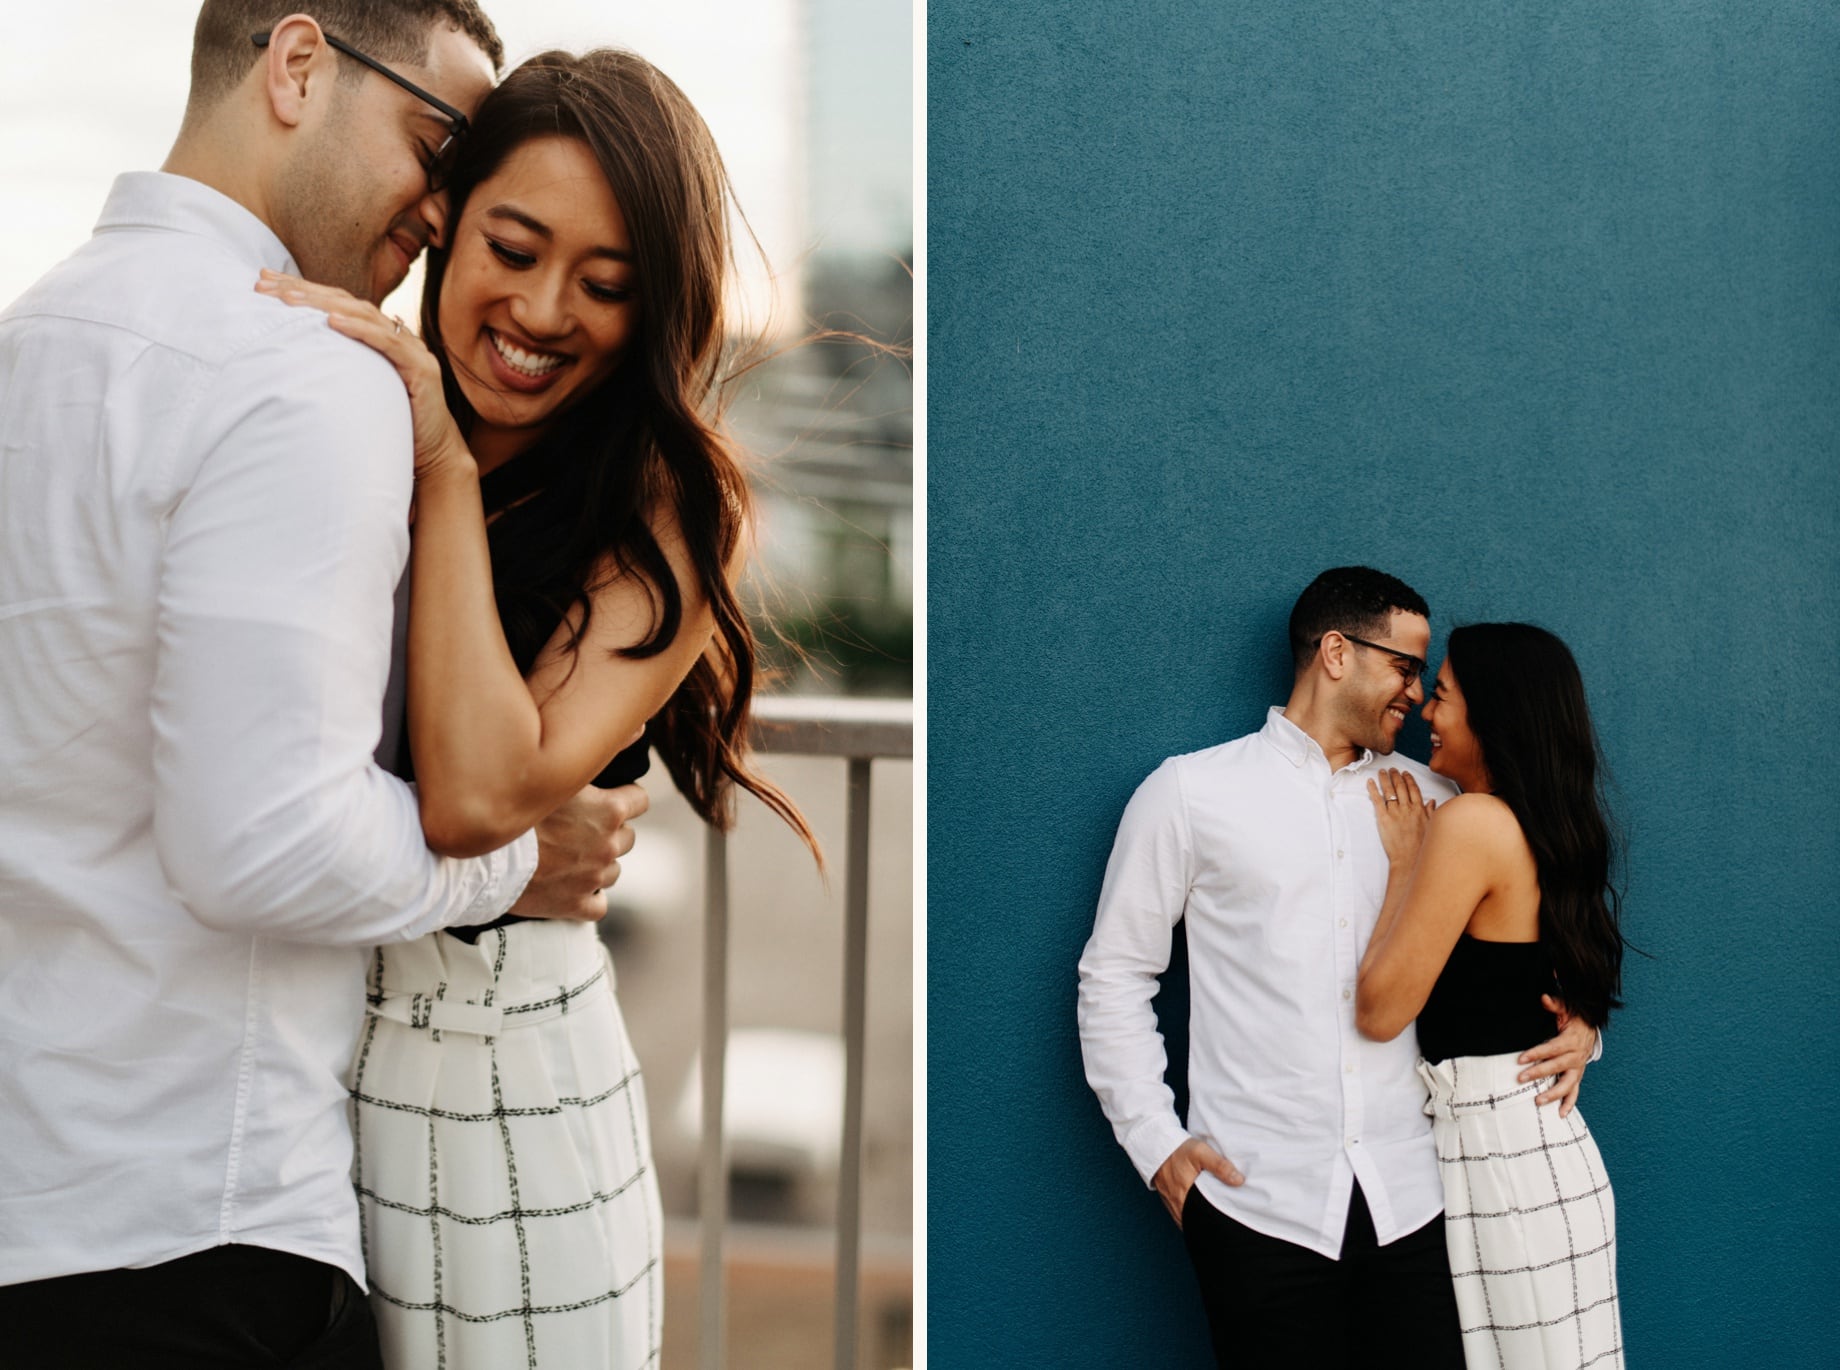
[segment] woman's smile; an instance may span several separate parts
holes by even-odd
[[[563,355],[518,345],[497,331],[488,327],[483,331],[491,345],[487,355],[495,363],[494,372],[498,379],[515,389],[534,394],[547,389],[557,378],[560,371],[570,359]]]

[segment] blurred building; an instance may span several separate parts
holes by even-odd
[[[810,252],[798,262],[798,320],[780,334],[785,351],[747,374],[737,390],[731,420],[748,448],[761,457],[763,605],[775,626],[764,635],[783,644],[773,656],[795,688],[815,693],[912,694],[913,505],[911,7],[903,0],[803,0],[803,172]]]

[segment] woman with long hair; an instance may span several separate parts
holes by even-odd
[[[428,843],[447,855],[477,854],[508,843],[587,784],[632,780],[652,747],[700,817],[725,827],[735,787],[754,793],[812,843],[799,811],[751,767],[745,750],[756,648],[734,588],[753,518],[744,472],[717,423],[730,272],[730,186],[711,136],[681,90],[628,52],[545,53],[516,68],[484,102],[452,168],[444,242],[429,252],[421,336],[341,292],[280,277],[268,285],[285,300],[327,309],[336,328],[384,353],[404,376],[414,412],[417,478],[408,659],[408,735]],[[661,1220],[639,1076],[614,999],[612,967],[591,922],[507,918],[482,928],[450,930],[374,954],[368,1022],[351,1075],[366,1256],[387,1364],[393,1367],[647,1366],[660,1355]]]
[[[1369,1036],[1388,1041],[1416,1020],[1446,1200],[1446,1237],[1469,1367],[1620,1367],[1623,1363],[1616,1278],[1613,1196],[1596,1145],[1579,1113],[1562,1103],[1536,1104],[1547,1081],[1519,1084],[1519,1053],[1552,1035],[1551,1007],[1600,1029],[1619,1005],[1622,940],[1611,870],[1613,841],[1600,790],[1597,744],[1576,662],[1562,640],[1541,628],[1516,622],[1457,627],[1423,713],[1432,731],[1431,767],[1463,790],[1441,806],[1426,802],[1410,774],[1389,769],[1368,786],[1391,865],[1381,916],[1358,973],[1357,1024]]]

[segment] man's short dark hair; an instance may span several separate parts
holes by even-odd
[[[252,35],[269,32],[280,20],[294,13],[310,13],[323,30],[383,63],[421,65],[427,61],[429,36],[437,23],[444,23],[473,39],[490,59],[496,72],[503,67],[504,49],[493,25],[475,0],[310,0],[303,10],[300,0],[204,0],[195,25],[188,110],[203,110],[216,103],[242,81],[262,52],[252,43]],[[355,81],[366,69],[342,55],[341,77],[348,71]]]
[[[1323,572],[1303,591],[1296,602],[1289,620],[1289,637],[1296,670],[1301,671],[1313,655],[1323,635],[1333,630],[1375,640],[1385,634],[1393,611],[1405,611],[1429,618],[1428,604],[1417,592],[1395,577],[1364,566],[1332,568]]]

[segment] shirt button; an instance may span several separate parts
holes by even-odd
[[[1337,849],[1336,855],[1338,860],[1345,858],[1345,851]]]
[[[1339,926],[1345,929],[1348,925],[1348,921],[1344,918],[1339,920]]]
[[[1355,1069],[1354,1065],[1352,1063],[1345,1065],[1345,1073],[1352,1075]]]
[[[1342,996],[1343,1000],[1346,1001],[1351,1000],[1353,996],[1352,990],[1344,989]]]

